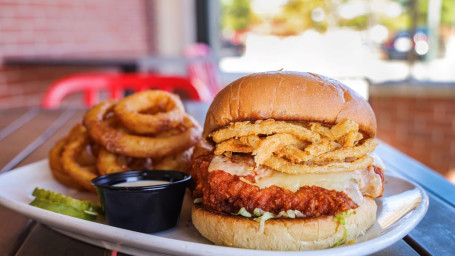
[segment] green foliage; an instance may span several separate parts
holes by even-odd
[[[352,19],[347,20],[343,19],[339,21],[339,25],[343,27],[348,27],[359,30],[367,29],[368,25],[368,15],[360,15],[362,16],[358,16]]]
[[[274,29],[272,33],[283,35],[292,35],[300,33],[308,29],[314,29],[321,32],[326,31],[329,23],[337,26],[348,27],[359,30],[367,29],[369,24],[370,15],[361,15],[349,20],[341,19],[336,15],[335,10],[339,4],[349,2],[349,0],[339,0],[338,2],[330,0],[288,0],[282,7],[281,12],[273,17],[265,18],[255,14],[251,8],[250,0],[221,0],[222,14],[222,27],[235,31],[241,31],[247,29],[252,25],[269,22]],[[379,23],[384,25],[391,30],[402,30],[409,29],[411,25],[411,20],[413,16],[411,6],[415,4],[417,18],[416,22],[418,27],[425,27],[427,23],[428,8],[429,0],[390,0],[400,4],[403,9],[403,13],[396,17],[389,17],[380,10],[372,10],[378,11]],[[455,0],[442,0],[441,15],[441,25],[455,25]],[[314,21],[311,17],[312,12],[317,8],[321,8],[325,14],[325,19],[319,22]]]
[[[402,14],[395,18],[391,18],[384,15],[380,16],[380,23],[392,30],[402,30],[409,29],[411,23],[410,16],[407,14]]]
[[[440,23],[444,25],[455,25],[455,1],[453,0],[442,0],[441,11]],[[418,20],[417,24],[421,26],[425,25],[427,21],[427,16],[429,0],[419,0],[418,3],[417,7],[418,11]]]
[[[311,19],[311,14],[314,9],[318,8],[322,8],[327,16],[329,12],[329,7],[332,1],[324,0],[289,0],[283,7],[282,14],[275,19],[285,20],[285,28],[289,34],[296,34],[310,28],[314,29],[318,31],[322,32],[326,31],[327,27],[327,20],[316,22]]]
[[[381,17],[381,23],[385,25],[391,29],[409,29],[410,25],[410,20],[412,16],[410,8],[410,1],[415,1],[417,12],[417,19],[416,23],[417,27],[425,27],[427,23],[428,14],[429,0],[396,0],[396,2],[400,3],[405,10],[403,14],[396,18]],[[440,23],[443,25],[455,25],[455,0],[442,0]]]
[[[248,28],[253,19],[249,0],[233,0],[229,1],[221,1],[222,15],[222,19],[221,21],[222,27],[231,29],[235,31],[240,31],[244,30]]]
[[[455,25],[455,1],[453,0],[444,0],[442,1],[441,20],[441,24],[446,25]]]

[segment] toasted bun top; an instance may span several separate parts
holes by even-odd
[[[273,72],[256,73],[237,79],[218,93],[214,99],[207,113],[202,137],[207,138],[210,133],[232,122],[251,121],[269,119],[285,121],[312,121],[330,124],[335,124],[345,119],[349,119],[358,123],[361,130],[371,137],[375,137],[377,128],[375,115],[368,102],[347,86],[335,80],[319,75],[310,73],[277,71]]]

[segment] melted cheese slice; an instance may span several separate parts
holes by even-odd
[[[208,171],[221,170],[234,175],[241,176],[254,175],[257,183],[248,183],[259,187],[264,188],[274,185],[295,192],[301,187],[306,186],[318,186],[330,190],[343,191],[357,204],[361,203],[365,194],[374,198],[382,195],[382,181],[380,176],[374,172],[373,168],[369,168],[347,172],[328,173],[316,174],[301,174],[295,175],[279,172],[265,166],[260,166],[256,167],[253,159],[249,157],[234,156],[230,158],[223,156],[215,156],[209,166]],[[375,160],[373,164],[383,169],[383,164],[379,158],[372,155]]]

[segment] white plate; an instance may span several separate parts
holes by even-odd
[[[424,190],[419,186],[413,183],[394,176],[386,175],[384,197],[376,200],[378,207],[378,222],[357,240],[355,244],[342,246],[335,248],[315,251],[293,252],[263,251],[233,248],[213,245],[207,240],[200,236],[191,223],[190,216],[191,200],[187,194],[185,198],[179,225],[173,229],[151,235],[126,230],[99,223],[87,221],[48,211],[28,205],[33,199],[31,193],[35,187],[40,187],[78,198],[97,200],[94,195],[87,193],[81,193],[63,186],[54,180],[49,170],[47,160],[43,160],[17,169],[0,176],[0,204],[49,226],[61,233],[80,240],[109,249],[136,255],[165,254],[192,255],[254,255],[258,256],[275,255],[297,255],[301,256],[310,255],[356,255],[373,253],[389,246],[402,238],[418,224],[425,214],[428,207],[428,198]],[[384,229],[380,227],[387,224],[397,212],[403,213],[404,217],[400,218]]]

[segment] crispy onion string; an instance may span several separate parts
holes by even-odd
[[[345,120],[329,128],[318,123],[301,124],[270,120],[253,122],[245,122],[234,123],[211,134],[213,141],[218,142],[214,151],[215,155],[225,154],[229,157],[233,153],[251,153],[254,157],[256,165],[264,165],[283,172],[292,173],[304,173],[350,171],[359,168],[364,168],[373,161],[367,154],[373,151],[378,143],[374,138],[364,139],[357,123],[349,120]],[[303,135],[298,133],[303,131]]]
[[[282,172],[292,174],[302,174],[321,173],[342,172],[346,172],[356,170],[363,169],[367,167],[373,163],[373,158],[367,155],[352,162],[330,162],[323,165],[315,165],[299,164],[295,164],[290,162],[285,159],[274,156],[267,159],[263,164],[267,166],[276,170],[280,170]]]
[[[293,146],[302,148],[305,147],[306,143],[300,140],[294,136],[289,134],[274,134],[276,135],[269,136],[260,143],[260,146],[253,151],[253,155],[255,155],[255,162],[258,164],[263,164],[265,160],[272,156],[274,152],[286,146]]]
[[[215,142],[219,143],[228,139],[233,138],[237,138],[252,135],[264,135],[279,134],[286,133],[291,134],[302,140],[316,142],[320,140],[320,135],[317,133],[308,129],[301,125],[282,121],[276,121],[272,119],[262,121],[256,121],[254,124],[248,121],[244,122],[238,122],[229,124],[226,128],[221,129],[214,132],[210,135]]]

